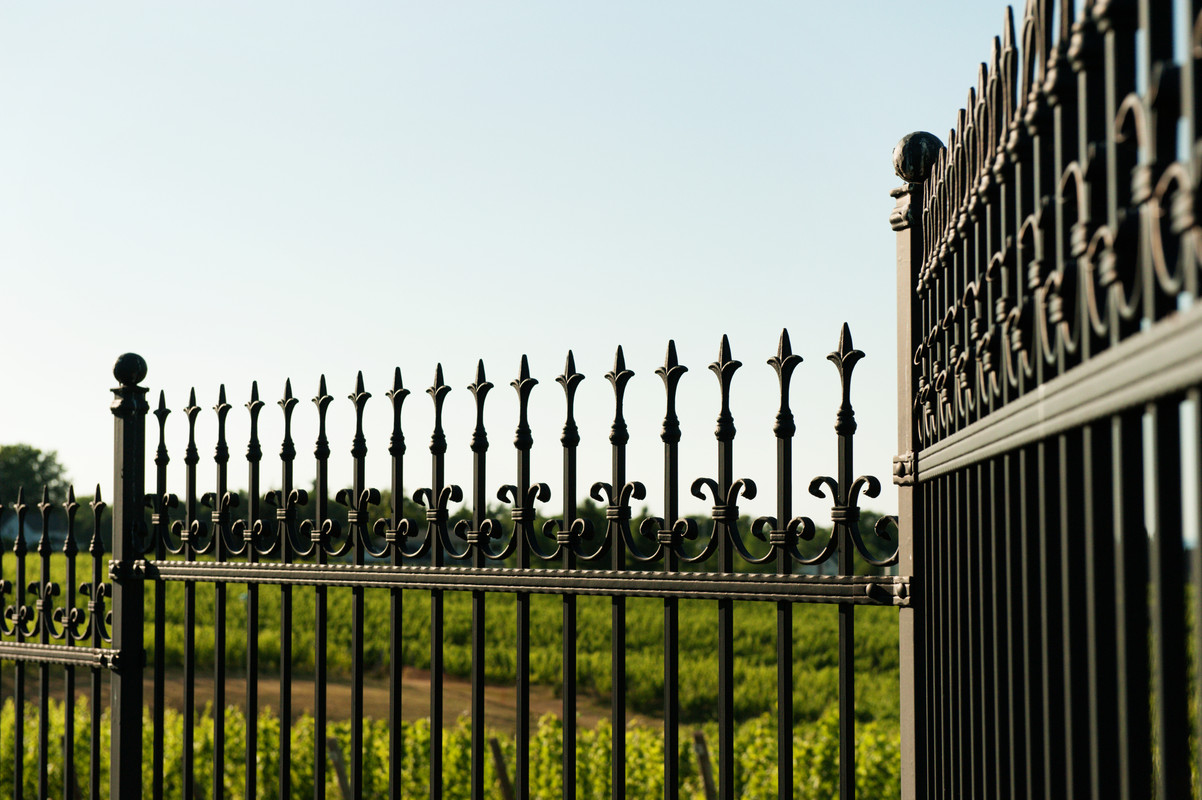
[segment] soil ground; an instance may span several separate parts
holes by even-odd
[[[511,685],[488,685],[485,690],[485,725],[498,730],[513,731],[516,724],[516,688]],[[428,671],[405,668],[402,675],[402,715],[405,720],[429,717],[430,675]],[[459,716],[470,712],[471,682],[455,677],[443,676],[444,727],[454,726]],[[364,714],[372,719],[389,718],[389,688],[387,679],[367,678],[364,682]],[[327,719],[336,721],[349,718],[351,710],[351,686],[346,681],[327,681]],[[562,700],[547,686],[531,686],[530,691],[530,712],[533,720],[547,713],[563,714]],[[293,720],[305,713],[312,714],[314,706],[314,682],[311,677],[294,677],[291,683]],[[589,697],[578,697],[576,707],[579,724],[590,727],[610,715],[609,706]],[[165,704],[170,708],[181,709],[184,703],[184,674],[182,668],[167,671],[164,683]],[[279,710],[280,682],[278,677],[261,675],[258,682],[258,707]],[[225,704],[244,708],[247,685],[245,675],[227,675],[225,690]],[[213,699],[213,676],[206,672],[195,677],[195,708],[202,708]],[[28,702],[36,702],[39,690],[38,667],[28,665],[25,670],[25,697]],[[0,673],[0,697],[13,697],[15,669],[7,662]],[[61,700],[64,690],[63,667],[51,667],[51,696]],[[76,694],[85,698],[90,694],[90,676],[88,670],[76,670]],[[144,682],[144,698],[149,706],[153,693],[153,678]],[[106,706],[108,701],[109,687],[106,675],[102,694]],[[650,721],[641,715],[628,714],[628,720]]]

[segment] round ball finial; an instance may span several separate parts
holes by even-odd
[[[136,385],[144,379],[147,373],[147,366],[145,360],[139,355],[135,353],[125,353],[118,357],[113,369],[114,376],[121,385]]]
[[[930,176],[930,172],[939,152],[944,146],[939,138],[928,132],[918,131],[905,135],[893,149],[893,165],[897,176],[910,183],[922,183]]]

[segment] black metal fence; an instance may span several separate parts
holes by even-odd
[[[793,604],[803,602],[839,604],[840,771],[844,797],[854,796],[854,609],[857,604],[908,605],[908,577],[854,574],[854,554],[880,566],[896,562],[896,555],[873,555],[894,548],[886,517],[876,530],[885,542],[865,544],[858,523],[860,494],[877,497],[880,483],[853,471],[855,419],[850,399],[852,372],[860,357],[845,326],[829,359],[837,369],[843,396],[836,417],[837,475],[813,478],[808,492],[833,501],[830,534],[793,512],[795,424],[789,403],[791,377],[800,363],[785,332],[768,363],[779,378],[779,412],[771,425],[777,442],[775,512],[740,526],[740,503],[758,497],[754,482],[736,477],[730,396],[738,362],[724,336],[713,371],[718,380],[717,467],[713,476],[685,476],[690,495],[713,504],[709,526],[681,514],[680,426],[676,411],[678,383],[685,370],[671,343],[659,375],[665,391],[662,513],[633,526],[632,502],[645,498],[645,487],[628,474],[624,393],[632,376],[620,348],[607,375],[614,397],[609,480],[588,484],[588,495],[605,507],[603,527],[580,515],[583,486],[576,464],[580,436],[573,409],[581,380],[571,353],[557,382],[564,392],[560,517],[536,528],[537,504],[551,502],[550,489],[532,474],[529,399],[535,384],[524,357],[513,386],[519,398],[513,483],[504,485],[488,471],[484,408],[491,388],[481,363],[469,389],[474,399],[473,466],[466,492],[447,480],[443,406],[448,391],[440,365],[427,392],[434,406],[426,485],[412,494],[425,519],[403,519],[405,487],[416,484],[400,419],[408,394],[398,369],[386,398],[392,409],[390,515],[370,522],[382,492],[367,485],[364,413],[370,395],[361,374],[351,395],[356,429],[350,445],[354,485],[334,495],[345,516],[332,510],[326,421],[333,402],[323,377],[309,413],[318,418],[313,491],[296,486],[292,419],[301,406],[288,383],[278,404],[283,422],[277,490],[265,492],[258,418],[266,408],[255,385],[244,408],[249,417],[245,499],[231,489],[227,418],[232,409],[222,386],[215,408],[216,445],[212,466],[202,471],[195,430],[202,412],[194,392],[181,412],[189,434],[181,471],[170,472],[166,430],[171,412],[162,393],[150,411],[142,358],[126,354],[116,364],[112,560],[103,568],[99,488],[96,493],[87,609],[80,607],[72,556],[62,584],[51,578],[47,498],[38,507],[43,519],[39,577],[27,584],[24,530],[15,539],[16,582],[0,585],[6,620],[0,659],[15,661],[15,697],[24,698],[27,668],[39,671],[39,794],[45,797],[49,770],[76,764],[69,731],[61,747],[48,736],[52,664],[64,664],[67,719],[72,719],[76,670],[91,670],[90,797],[100,797],[101,674],[110,672],[111,797],[139,798],[148,772],[153,797],[163,796],[165,779],[166,617],[169,588],[183,586],[182,796],[224,795],[222,780],[198,786],[195,740],[198,632],[213,639],[212,775],[222,776],[227,758],[254,764],[261,747],[254,724],[245,725],[244,752],[234,753],[226,735],[226,684],[244,680],[245,720],[256,720],[264,706],[259,697],[259,640],[264,630],[280,631],[278,719],[292,719],[294,611],[301,602],[314,609],[314,794],[326,794],[327,670],[330,589],[351,591],[351,741],[346,761],[348,790],[359,797],[364,787],[364,675],[382,665],[365,654],[365,593],[389,593],[389,797],[399,797],[404,743],[400,734],[402,645],[416,637],[428,642],[430,663],[430,798],[443,794],[444,592],[471,593],[471,795],[485,795],[485,621],[490,593],[516,594],[516,797],[529,797],[531,596],[542,593],[562,597],[563,792],[576,796],[577,599],[585,594],[611,598],[612,792],[616,798],[640,793],[626,784],[626,602],[631,597],[663,599],[664,781],[668,798],[678,796],[679,774],[679,604],[682,599],[712,600],[718,643],[718,796],[734,798],[734,603],[743,601],[775,604],[780,797],[793,797]],[[246,610],[245,674],[227,675],[227,618],[232,584]],[[403,629],[403,590],[429,592],[429,627]],[[291,739],[279,736],[277,792],[291,798]],[[214,619],[198,618],[197,587],[214,586]],[[146,414],[158,421],[151,474],[147,473]],[[278,619],[259,614],[265,592],[279,593]],[[487,515],[494,497],[510,508],[509,526]],[[839,575],[806,574],[806,567],[835,559]],[[245,796],[259,796],[256,769],[246,769]],[[467,499],[471,518],[453,521],[450,506]],[[212,491],[201,493],[202,473],[212,469]],[[74,557],[74,529],[66,537],[63,551]],[[19,501],[13,512],[21,525],[29,510]]]
[[[1202,171],[1198,116],[1202,5],[1159,0],[1132,2],[1030,2],[1017,27],[1011,14],[944,147],[929,133],[906,137],[895,156],[905,186],[896,192],[899,268],[901,452],[895,471],[901,487],[902,571],[912,575],[922,600],[903,612],[903,730],[907,730],[904,797],[1198,797],[1199,622],[1202,618],[1202,548],[1198,547],[1202,469],[1202,308],[1197,307],[1202,240],[1195,207]]]

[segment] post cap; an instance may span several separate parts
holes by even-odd
[[[144,379],[147,373],[147,366],[145,360],[139,355],[135,353],[125,353],[118,357],[113,368],[113,375],[121,385],[136,385]]]
[[[921,130],[905,135],[893,149],[893,165],[897,176],[910,183],[922,183],[929,177],[931,169],[940,151],[944,146],[940,139],[932,134]]]

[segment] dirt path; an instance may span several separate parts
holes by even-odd
[[[512,731],[516,724],[516,688],[511,685],[488,685],[485,691],[485,725],[496,729]],[[402,715],[405,720],[429,717],[430,675],[428,671],[405,668],[402,678]],[[470,712],[471,682],[447,675],[444,679],[444,727],[454,726],[459,716]],[[364,708],[366,717],[389,719],[389,688],[387,679],[373,678],[364,681]],[[351,710],[351,687],[346,681],[327,681],[327,706],[328,720],[335,721],[349,718]],[[533,720],[547,713],[562,714],[562,700],[547,686],[532,686],[530,690],[530,710]],[[298,677],[291,681],[293,719],[314,710],[314,681],[308,677]],[[581,725],[591,726],[610,715],[609,707],[590,697],[578,697],[576,706],[577,718]],[[164,696],[167,707],[181,709],[184,703],[183,669],[171,669],[165,675]],[[260,676],[258,683],[258,703],[260,708],[279,709],[280,683],[278,677]],[[226,677],[225,705],[245,708],[246,678],[237,674]],[[198,709],[213,700],[213,676],[207,670],[195,678],[195,702]],[[26,701],[36,701],[38,688],[37,668],[26,668]],[[14,670],[6,663],[0,678],[0,690],[4,697],[12,697]],[[62,668],[51,670],[52,696],[60,700],[63,692]],[[90,680],[86,671],[80,671],[76,677],[77,696],[89,692]],[[153,679],[144,682],[145,701],[150,704],[153,694]],[[627,719],[650,723],[645,716],[630,714]],[[107,706],[108,685],[106,679],[103,694]]]

